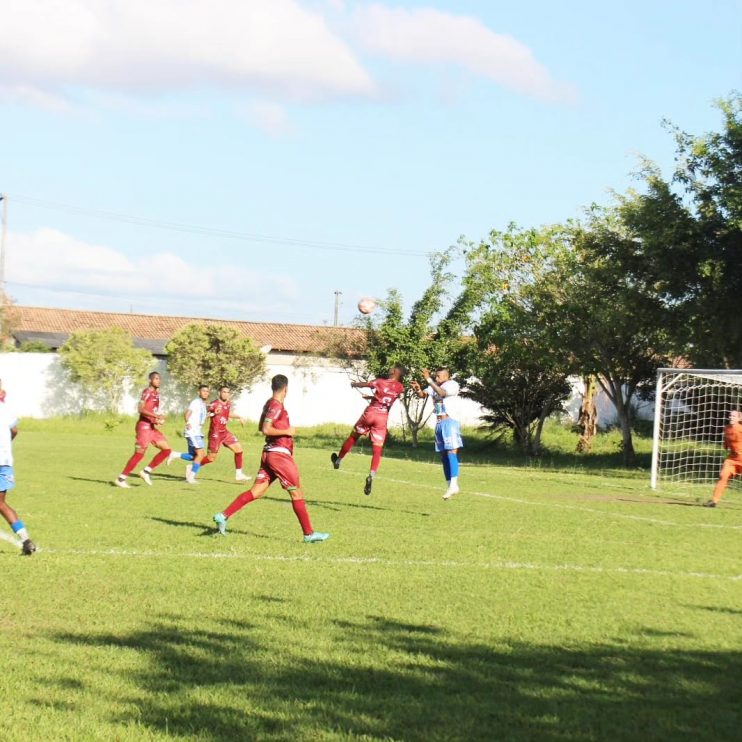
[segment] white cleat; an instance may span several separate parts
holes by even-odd
[[[246,475],[242,472],[238,472],[235,477],[235,481],[240,482],[246,482],[251,480],[251,476]]]
[[[190,480],[193,478],[192,471],[193,466],[190,463],[186,465],[185,472],[185,478],[186,482],[190,483]]]
[[[138,473],[141,478],[147,485],[152,486],[152,482],[151,480],[150,473],[144,470],[143,470]]]
[[[187,476],[185,482],[190,485],[199,485],[200,483],[195,477],[195,476],[191,474],[188,478]]]
[[[166,462],[167,466],[170,466],[172,462],[180,458],[181,455],[180,452],[171,451]]]
[[[130,488],[130,486],[126,480],[117,478],[113,483],[116,486],[123,488]]]
[[[444,500],[448,500],[460,491],[459,487],[456,485],[450,485],[442,497]]]

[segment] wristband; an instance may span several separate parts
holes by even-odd
[[[428,385],[432,385],[433,383],[433,381],[431,377],[427,377],[425,380]]]

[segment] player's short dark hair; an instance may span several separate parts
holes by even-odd
[[[449,367],[445,366],[440,366],[435,369],[435,371],[436,373],[441,371],[445,371],[449,373],[449,375],[451,374],[450,369]]]
[[[279,374],[272,377],[271,382],[271,387],[273,392],[277,392],[283,389],[288,386],[288,379],[284,374]]]
[[[229,385],[223,384],[219,386],[219,392],[220,392],[226,389],[226,390],[230,390],[231,389]]]
[[[208,389],[210,388],[208,384],[200,384],[198,387],[199,392],[202,389]]]
[[[149,373],[148,378],[151,381],[154,376],[160,376],[160,372],[156,371],[153,371]]]
[[[398,364],[394,364],[393,369],[399,371],[401,377],[402,377],[406,376],[408,371],[406,367],[400,363],[396,363]]]

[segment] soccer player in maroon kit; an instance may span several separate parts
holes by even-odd
[[[153,445],[160,450],[143,470],[138,473],[147,485],[152,485],[150,473],[169,457],[171,450],[165,435],[156,428],[164,423],[164,417],[160,411],[160,403],[159,390],[161,382],[160,374],[152,371],[149,375],[149,386],[142,392],[138,406],[139,417],[135,428],[136,434],[135,451],[126,464],[122,472],[114,482],[117,487],[128,488],[127,477],[142,459],[149,445]]]
[[[405,388],[401,381],[406,372],[404,367],[398,364],[391,369],[386,377],[379,377],[369,382],[351,382],[352,388],[369,388],[373,390],[372,400],[355,425],[353,430],[342,446],[339,452],[331,454],[331,460],[334,468],[339,470],[341,461],[349,452],[361,436],[368,434],[372,445],[372,458],[369,472],[364,487],[364,494],[370,495],[373,483],[381,461],[383,446],[387,435],[389,411],[396,400],[403,395]]]
[[[249,503],[264,496],[272,482],[278,479],[281,485],[289,494],[294,512],[301,526],[305,543],[323,542],[329,538],[329,533],[314,532],[306,507],[298,470],[293,455],[293,437],[296,429],[290,425],[289,416],[283,404],[287,393],[288,381],[286,376],[280,374],[272,377],[271,384],[273,395],[264,405],[259,424],[259,429],[266,441],[261,458],[261,464],[252,489],[239,495],[224,511],[216,514],[213,519],[220,534],[226,535],[227,520]]]
[[[249,481],[250,477],[245,475],[242,469],[243,465],[243,449],[238,439],[232,432],[228,430],[227,425],[230,419],[236,420],[244,424],[241,418],[231,414],[230,388],[226,386],[222,386],[219,391],[219,397],[208,406],[207,413],[210,419],[210,424],[208,438],[208,452],[206,457],[201,463],[201,467],[211,463],[216,459],[219,449],[223,445],[230,449],[234,454],[235,470],[235,479],[239,482]]]

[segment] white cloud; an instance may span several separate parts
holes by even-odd
[[[261,91],[292,100],[308,101],[354,95],[367,96],[375,93],[375,84],[347,43],[330,30],[321,13],[302,7],[297,0],[164,0],[110,0],[101,3],[94,0],[4,0],[2,11],[2,43],[0,47],[0,65],[6,90],[31,90],[56,97],[76,87],[132,93],[151,93],[209,89]]]
[[[522,94],[548,101],[574,101],[576,92],[572,85],[555,81],[545,66],[538,62],[529,48],[511,36],[495,33],[476,18],[447,13],[431,8],[403,9],[374,4],[355,9],[353,17],[354,33],[360,44],[369,52],[400,61],[427,64],[457,65]]]
[[[283,308],[297,296],[298,290],[294,280],[285,275],[253,271],[233,264],[188,263],[175,253],[163,252],[132,260],[114,248],[82,242],[55,229],[43,228],[30,233],[12,233],[8,234],[6,275],[11,294],[16,285],[26,289],[42,289],[75,293],[94,293],[114,299],[191,303],[189,312],[201,315],[211,310],[227,308],[252,312]]]
[[[245,110],[245,114],[250,122],[257,127],[263,130],[272,136],[277,138],[289,135],[294,133],[295,129],[288,117],[286,110],[278,104],[267,101],[255,101],[248,106]]]

